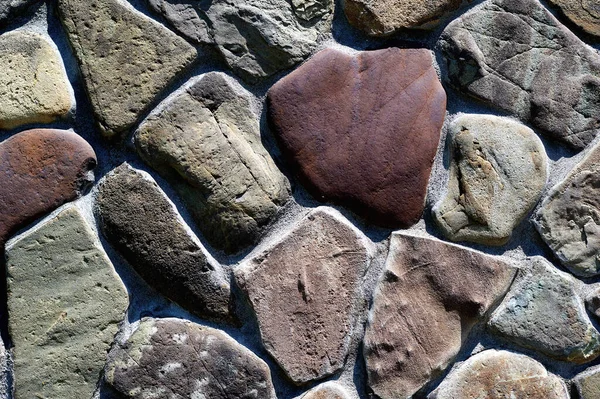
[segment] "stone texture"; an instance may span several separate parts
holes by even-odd
[[[15,391],[15,399],[44,398],[63,399],[90,398],[94,392],[109,349],[115,334],[128,306],[128,294],[105,253],[99,245],[93,232],[75,207],[68,207],[56,216],[12,243],[7,249],[7,258],[9,329],[13,343]]]
[[[600,398],[600,367],[595,367],[585,371],[578,375],[573,379],[574,387],[575,385],[578,395],[578,399],[593,399]]]
[[[333,12],[333,7],[334,5],[332,0],[292,0],[292,4],[295,15],[299,18],[306,21],[310,21],[316,18],[324,17]]]
[[[569,399],[567,388],[560,378],[548,373],[542,364],[526,356],[506,351],[486,350],[473,356],[463,363],[452,373],[441,384],[427,399],[486,398],[490,399],[513,398],[542,399]]]
[[[336,211],[325,208],[317,208],[267,250],[242,264],[235,272],[236,280],[248,299],[256,315],[263,345],[294,383],[300,384],[330,375],[341,369],[344,365],[357,314],[364,307],[360,300],[362,279],[370,263],[371,257],[368,240]]]
[[[420,219],[423,210],[425,194],[445,115],[446,96],[433,67],[431,55],[427,50],[405,50],[391,48],[383,50],[362,52],[352,56],[330,48],[320,52],[299,68],[275,84],[268,93],[268,105],[269,117],[284,153],[311,193],[319,200],[331,201],[348,207],[373,223],[391,227],[408,227]]]
[[[218,321],[232,321],[232,308],[229,278],[219,265],[215,265],[208,259],[200,245],[190,237],[173,206],[153,180],[123,163],[104,179],[98,190],[96,209],[101,229],[107,239],[124,257],[144,280],[160,293],[196,315]]]
[[[536,0],[487,0],[482,8],[478,8],[454,21],[445,29],[438,44],[448,64],[448,79],[451,85],[498,108],[506,111],[530,123],[548,137],[562,142],[575,149],[583,149],[599,133],[600,121],[600,58],[596,51],[586,45],[560,23]]]
[[[109,137],[127,131],[144,111],[153,103],[157,95],[163,91],[183,69],[190,65],[196,56],[196,50],[184,40],[134,9],[127,2],[120,0],[58,0],[58,7],[60,16],[80,66],[83,77],[100,130]]]
[[[527,272],[523,271],[519,282],[515,284],[502,303],[490,318],[488,325],[492,331],[521,346],[529,348],[564,361],[584,363],[594,360],[600,353],[600,333],[595,329],[585,311],[584,305],[576,290],[579,283],[569,275],[560,271],[542,257],[534,257],[531,261],[531,270]]]
[[[289,183],[277,168],[261,143],[258,117],[252,110],[250,97],[248,93],[235,88],[230,78],[218,73],[210,73],[188,84],[187,88],[168,101],[161,110],[144,121],[135,135],[136,148],[141,157],[171,183],[180,194],[207,240],[215,247],[231,253],[255,243],[264,227],[289,198]]]
[[[559,7],[563,14],[573,23],[577,25],[586,32],[597,37],[600,37],[600,4],[595,0],[549,0],[549,3]]]
[[[450,147],[450,174],[446,196],[433,208],[434,217],[444,234],[453,241],[469,241],[492,245],[503,245],[508,241],[514,228],[528,215],[540,198],[547,180],[548,162],[543,144],[533,131],[525,126],[511,120],[490,115],[462,115],[450,125],[448,138],[451,142]]]
[[[368,384],[377,396],[383,399],[409,398],[431,380],[441,373],[455,357],[472,328],[506,293],[515,275],[516,271],[501,259],[437,240],[393,232],[385,270],[376,291],[368,320],[363,350],[368,376]]]
[[[10,23],[12,18],[17,14],[28,6],[35,3],[40,0],[0,0],[0,28],[3,28],[5,24]]]
[[[332,382],[327,382],[316,387],[311,390],[301,397],[301,399],[349,399],[350,397],[344,388],[340,385],[336,383]]]
[[[144,399],[161,398],[221,399],[238,398],[275,399],[275,394],[267,364],[247,349],[223,332],[179,319],[142,319],[138,328],[124,345],[117,347],[111,354],[105,370],[106,381],[126,398]]]
[[[588,294],[585,300],[586,309],[595,316],[600,319],[600,287],[596,287],[598,288],[593,289],[591,293]]]

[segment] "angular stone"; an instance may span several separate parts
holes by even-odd
[[[0,144],[0,249],[7,239],[20,228],[69,201],[76,199],[93,180],[92,170],[96,165],[96,156],[91,146],[74,132],[48,129],[35,129],[18,133]]]
[[[124,257],[144,280],[160,293],[196,315],[216,321],[230,321],[232,308],[229,278],[219,265],[215,265],[208,259],[200,245],[188,233],[173,206],[153,180],[123,163],[107,176],[100,185],[96,202],[96,209],[101,229],[107,239]]]
[[[407,399],[438,375],[452,362],[472,328],[505,294],[517,272],[501,259],[433,239],[393,232],[385,270],[381,278],[375,294],[367,325],[363,349],[368,375],[368,384],[380,399]]]
[[[196,324],[185,320],[168,318],[164,319],[142,319],[138,328],[124,345],[117,347],[111,354],[105,370],[105,380],[126,398],[144,399],[161,398],[221,399],[240,398],[275,399],[275,393],[267,364],[251,352],[222,331]]]
[[[14,15],[26,8],[26,7],[39,1],[40,0],[0,0],[0,27],[3,27],[4,23],[10,22]]]
[[[306,21],[310,21],[316,18],[324,17],[332,12],[334,4],[332,0],[292,0],[292,4],[295,15],[299,18]]]
[[[564,15],[572,22],[589,34],[600,37],[600,3],[595,0],[580,0],[576,1],[570,0],[549,0],[549,3],[558,6]]]
[[[528,215],[540,198],[547,180],[548,170],[548,161],[543,144],[533,131],[525,126],[511,120],[490,115],[472,115],[461,115],[449,127],[449,140],[451,140],[451,153],[450,176],[446,195],[433,209],[434,218],[446,236],[454,241],[469,241],[491,245],[503,245],[508,241],[514,228]]]
[[[585,371],[578,375],[573,379],[574,386],[576,387],[579,399],[595,399],[600,398],[600,367],[595,367]]]
[[[180,194],[207,240],[215,247],[231,253],[255,243],[264,227],[289,198],[289,183],[277,168],[261,143],[258,116],[252,111],[249,93],[237,89],[225,74],[210,73],[187,84],[185,90],[173,97],[156,113],[143,122],[135,135],[136,148],[141,157],[171,183]]]
[[[529,272],[522,271],[520,280],[513,287],[502,303],[492,315],[488,324],[492,331],[521,346],[529,348],[564,361],[579,363],[590,362],[600,354],[600,333],[595,329],[586,313],[583,302],[576,292],[578,282],[569,275],[560,271],[542,257],[534,257],[531,261],[532,266]]]
[[[593,289],[592,293],[587,296],[585,300],[586,309],[595,316],[600,319],[600,287]]]
[[[60,16],[80,66],[83,77],[99,127],[105,135],[110,136],[127,131],[144,111],[153,103],[157,95],[165,89],[183,69],[190,65],[196,56],[196,50],[184,40],[156,22],[143,15],[126,2],[121,0],[58,0],[58,7]]]
[[[450,24],[444,31],[438,44],[448,64],[448,79],[451,85],[498,108],[506,111],[531,124],[548,137],[564,143],[575,149],[583,149],[598,134],[600,125],[600,56],[555,19],[537,0],[488,0],[483,6],[464,15]]]
[[[311,390],[301,397],[301,399],[349,399],[350,397],[344,388],[340,385],[336,383],[332,382],[327,382],[316,387]]]
[[[333,49],[327,49],[320,52],[296,70],[275,84],[268,93],[268,105],[269,117],[284,153],[311,193],[319,200],[331,201],[348,207],[373,223],[391,227],[407,227],[417,222],[421,216],[432,163],[439,143],[440,131],[445,115],[446,96],[433,67],[430,51],[391,48],[349,55]]]
[[[549,373],[542,364],[526,356],[506,351],[492,350],[486,350],[471,357],[463,363],[443,381],[437,389],[429,395],[428,399],[488,398],[563,399],[570,399],[567,388],[561,379]]]
[[[362,279],[371,261],[371,253],[368,240],[336,211],[326,208],[317,208],[307,216],[270,248],[241,265],[235,272],[236,281],[247,296],[257,318],[263,345],[294,383],[300,384],[333,374],[344,366],[357,314],[364,306],[360,301]]]
[[[94,392],[109,349],[128,306],[128,294],[108,258],[100,246],[95,235],[75,206],[62,211],[54,218],[42,224],[10,244],[6,253],[7,258],[9,330],[13,342],[15,393],[15,398],[50,398],[57,399],[90,398]]]

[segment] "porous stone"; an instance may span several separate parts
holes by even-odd
[[[0,28],[3,28],[5,24],[9,23],[13,17],[28,6],[35,3],[40,0],[0,0]]]
[[[373,223],[390,227],[408,227],[420,219],[432,164],[439,143],[440,131],[445,116],[446,96],[433,67],[431,54],[426,49],[390,49],[362,52],[351,55],[332,49],[323,50],[293,72],[275,84],[268,92],[268,112],[271,123],[284,153],[311,193],[319,200],[331,201],[348,207]]]
[[[438,44],[447,62],[449,83],[459,89],[494,106],[530,123],[545,135],[578,150],[582,149],[590,143],[599,132],[600,122],[600,56],[561,24],[536,0],[488,0],[483,6],[464,15],[451,23],[444,31]]]
[[[539,200],[547,180],[548,160],[542,143],[533,131],[525,126],[511,120],[490,115],[462,115],[450,124],[448,139],[452,141],[449,147],[451,159],[450,164],[450,175],[446,195],[433,209],[434,218],[444,234],[453,241],[469,241],[492,245],[503,245],[508,241],[514,228],[525,218]]]
[[[360,299],[362,278],[370,263],[371,253],[368,240],[336,211],[325,208],[317,208],[308,215],[294,228],[268,249],[244,263],[235,271],[236,281],[249,300],[257,319],[263,345],[294,383],[300,384],[330,375],[341,369],[344,365],[358,312],[365,309]]]
[[[126,2],[121,0],[58,0],[58,8],[60,16],[80,66],[84,81],[99,128],[108,137],[127,131],[136,121],[142,112],[152,104],[157,96],[173,81],[178,74],[191,64],[196,56],[196,50],[184,40],[160,24],[143,15]]]
[[[472,328],[506,293],[516,273],[515,269],[500,258],[490,256],[434,239],[418,237],[402,233],[393,233],[385,269],[376,290],[367,325],[363,349],[368,376],[368,384],[377,396],[383,399],[408,399],[429,381],[437,376],[452,362]]]
[[[275,399],[275,394],[267,364],[224,332],[184,320],[169,318],[165,319],[143,319],[134,333],[125,343],[111,352],[105,371],[105,378],[108,383],[126,398],[144,399],[161,398],[223,399],[240,398]]]
[[[303,395],[301,399],[348,399],[350,398],[348,394],[344,388],[340,385],[336,383],[332,382],[328,382],[320,385],[312,389],[304,395]]]
[[[42,224],[10,244],[6,252],[7,259],[9,330],[13,342],[15,399],[44,398],[64,399],[81,398],[91,398],[94,392],[109,349],[128,305],[128,293],[90,228],[75,206],[62,211],[54,218]]]
[[[542,364],[527,356],[506,351],[492,350],[486,350],[471,357],[463,363],[443,381],[437,389],[429,395],[427,399],[490,398],[565,399],[569,399],[567,388],[561,379],[549,373]]]
[[[126,164],[122,164],[107,176],[100,184],[96,201],[96,211],[101,229],[107,239],[124,257],[144,280],[160,293],[196,315],[216,321],[229,321],[233,318],[229,278],[221,267],[208,259],[200,245],[188,233],[173,205],[150,177],[137,171]]]
[[[576,363],[584,363],[594,360],[600,353],[600,333],[595,329],[586,313],[583,302],[577,293],[576,288],[579,283],[569,275],[560,271],[542,257],[533,257],[531,261],[531,270],[521,272],[519,282],[513,286],[503,302],[492,315],[488,323],[491,331],[521,346],[532,349],[558,359]]]
[[[549,0],[549,3],[559,7],[563,14],[572,22],[589,34],[600,37],[600,3],[594,0]]]
[[[66,115],[74,106],[70,86],[62,60],[58,51],[48,39],[41,35],[27,31],[17,30],[0,35],[0,65],[2,65],[2,74],[0,74],[0,129],[11,129],[25,124],[36,123],[49,123]]]
[[[573,380],[574,385],[577,391],[579,399],[595,399],[600,397],[600,367],[594,367],[583,372],[576,376]]]
[[[210,73],[191,82],[186,88],[170,100],[161,110],[144,121],[135,135],[136,148],[141,157],[171,183],[180,194],[207,240],[216,248],[223,249],[229,253],[238,251],[256,242],[263,228],[289,198],[289,184],[261,143],[259,124],[259,117],[252,111],[250,97],[247,92],[236,89],[230,78],[218,73]]]

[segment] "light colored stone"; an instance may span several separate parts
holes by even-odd
[[[350,397],[345,389],[340,385],[334,382],[328,382],[317,386],[309,391],[300,398],[303,399],[350,399]]]
[[[20,12],[28,6],[37,2],[37,0],[0,0],[0,28],[5,23],[10,21],[16,14]]]
[[[313,20],[311,19],[322,17],[327,15],[333,11],[333,7],[334,5],[332,0],[292,0],[292,4],[294,12],[298,18],[308,21]]]
[[[596,366],[585,371],[577,375],[573,380],[575,386],[578,394],[578,399],[595,399],[600,398],[600,367]]]
[[[563,14],[572,22],[589,34],[600,37],[600,3],[596,0],[549,0],[549,3],[553,4],[559,7]]]

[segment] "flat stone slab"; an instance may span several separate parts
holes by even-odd
[[[61,211],[54,219],[44,222],[10,244],[6,249],[9,323],[9,331],[13,342],[15,399],[46,398],[60,399],[91,398],[94,392],[109,349],[129,303],[128,293],[94,234],[77,209],[72,206]]]
[[[594,399],[600,397],[600,367],[593,367],[579,374],[573,379],[573,383],[577,391],[579,399]]]
[[[350,55],[333,49],[323,50],[293,72],[276,83],[268,92],[268,115],[285,156],[308,189],[318,200],[329,201],[346,206],[372,223],[392,227],[407,227],[417,222],[421,216],[432,164],[439,142],[440,132],[445,116],[446,96],[432,64],[431,52],[424,50],[406,50],[392,48]]]
[[[309,391],[300,398],[303,399],[350,399],[350,397],[345,389],[340,385],[334,382],[328,382],[317,386]]]
[[[567,0],[549,0],[549,3],[557,6],[566,17],[573,23],[578,26],[587,33],[600,38],[600,4],[594,0],[581,0],[577,1]]]

